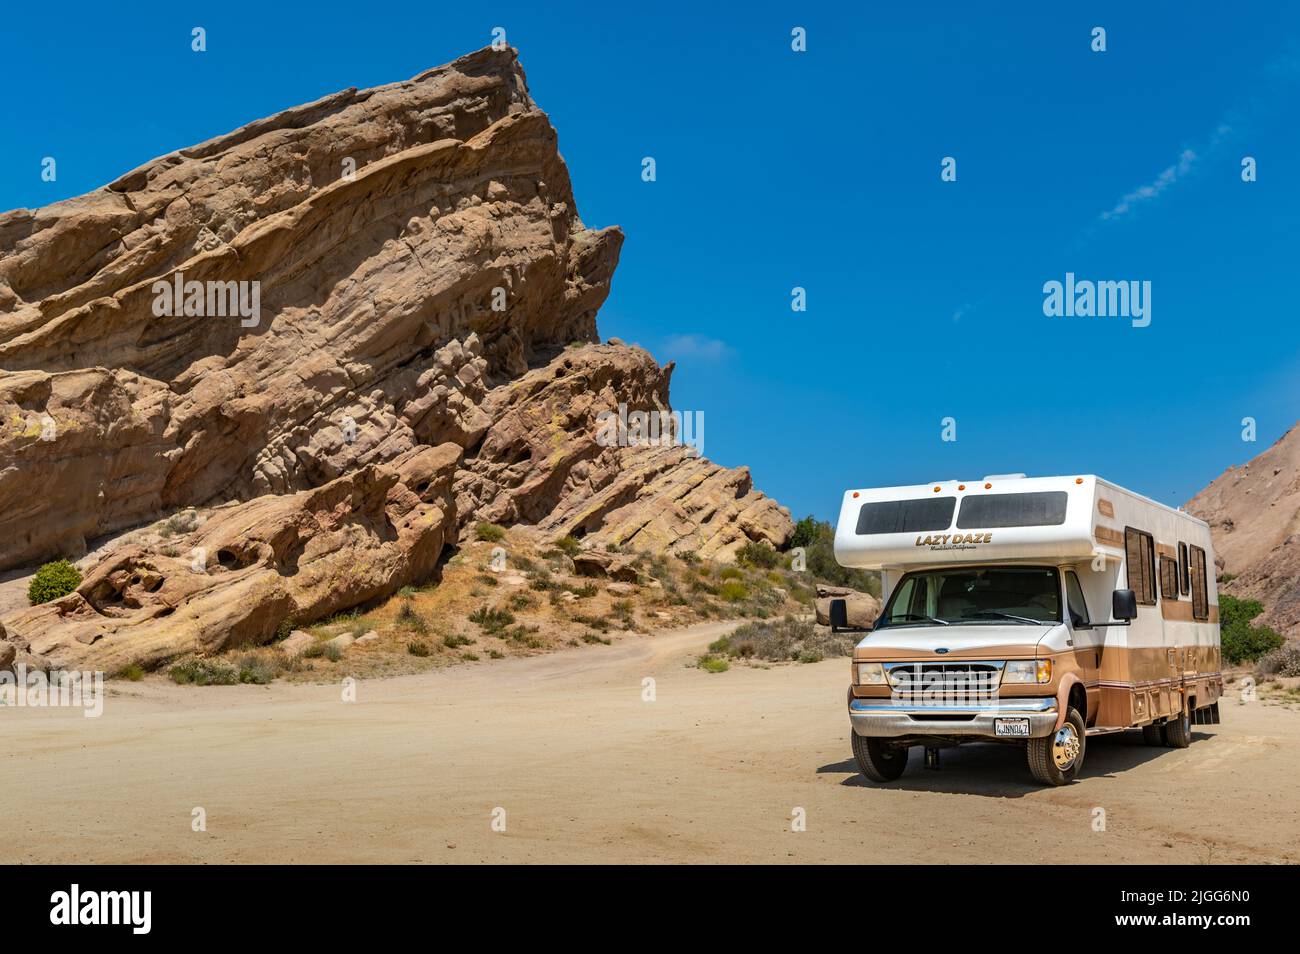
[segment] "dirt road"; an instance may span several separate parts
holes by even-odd
[[[1300,862],[1300,712],[1226,698],[1222,726],[1197,727],[1189,750],[1147,749],[1134,733],[1090,740],[1083,779],[1053,791],[1032,786],[1020,750],[990,745],[945,751],[942,771],[925,772],[915,751],[907,776],[888,788],[864,783],[851,762],[843,701],[847,660],[708,674],[686,664],[727,626],[708,625],[633,641],[357,684],[356,702],[342,702],[340,686],[178,687],[166,682],[113,683],[102,717],[88,720],[75,710],[0,708],[3,735],[0,862],[941,862]],[[493,809],[504,809],[505,832],[493,831]],[[195,808],[203,810],[207,831],[192,831]],[[654,679],[654,701],[642,701],[646,678]],[[1105,831],[1094,831],[1097,808],[1105,811]],[[791,830],[799,809],[807,830]]]

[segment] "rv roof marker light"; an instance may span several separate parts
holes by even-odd
[[[991,489],[992,485],[991,483],[987,482],[984,485],[984,489]]]
[[[940,492],[941,488],[940,486],[936,485],[933,489],[934,492]]]
[[[1082,477],[1078,477],[1075,481],[1076,485],[1080,485],[1084,482]]]
[[[965,484],[959,484],[958,489],[959,491],[963,491],[967,488]]]
[[[853,491],[852,497],[856,499],[860,496],[859,492],[855,491],[854,493]]]

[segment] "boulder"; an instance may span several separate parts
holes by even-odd
[[[868,628],[874,624],[881,611],[880,601],[872,595],[844,587],[839,587],[819,584],[816,588],[815,610],[817,625],[830,625],[830,606],[833,599],[845,599],[849,627]]]
[[[300,656],[307,648],[315,643],[315,639],[310,633],[303,630],[295,630],[278,644],[278,648],[289,658]]]
[[[639,590],[636,584],[625,582],[611,582],[606,586],[606,590],[609,594],[623,597],[633,595]]]

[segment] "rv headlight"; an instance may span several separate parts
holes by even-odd
[[[1037,660],[1026,660],[1008,661],[1005,665],[1002,682],[1006,684],[1045,684],[1050,682],[1052,677],[1052,663],[1050,659],[1039,659]]]
[[[858,685],[883,685],[886,681],[883,666],[879,663],[856,663],[855,667],[856,681]]]

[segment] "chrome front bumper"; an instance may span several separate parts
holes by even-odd
[[[995,718],[1028,718],[1030,737],[1044,737],[1055,729],[1058,713],[1056,698],[1008,698],[974,706],[921,706],[896,703],[888,700],[852,699],[848,705],[853,731],[863,737],[897,737],[919,735],[995,737]]]

